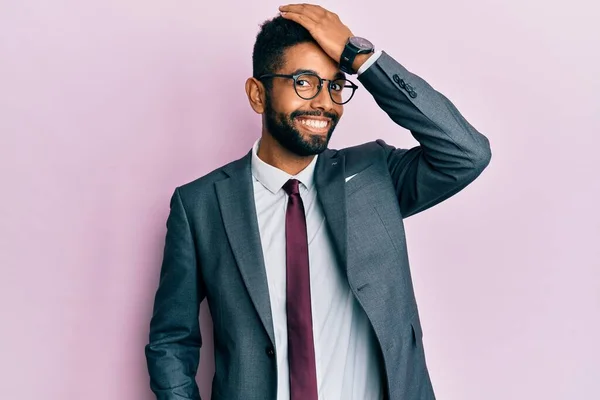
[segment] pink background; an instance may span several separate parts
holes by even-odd
[[[152,399],[143,351],[162,254],[169,198],[174,188],[246,153],[260,132],[260,119],[249,109],[243,82],[251,73],[251,51],[259,22],[275,14],[279,2],[116,0],[65,1],[1,0],[0,7],[0,179],[2,190],[0,213],[0,398],[17,400],[110,399]],[[415,2],[338,0],[325,3],[358,35],[366,36],[450,98],[472,123],[492,140],[493,162],[478,180],[458,195],[428,211],[406,220],[410,257],[425,334],[426,352],[437,397],[445,400],[600,399],[600,223],[599,210],[600,60],[596,2],[577,0],[567,2],[476,0]],[[363,88],[349,105],[330,146],[341,147],[381,138],[400,147],[416,144],[407,130],[395,127]],[[205,342],[198,379],[203,396],[208,396],[213,369],[211,324],[205,303],[201,315]]]

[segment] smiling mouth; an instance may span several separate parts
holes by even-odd
[[[327,132],[331,124],[331,120],[328,120],[302,117],[296,119],[297,123],[307,130],[318,133]]]

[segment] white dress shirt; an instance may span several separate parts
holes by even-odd
[[[290,400],[287,334],[286,299],[286,261],[285,218],[288,196],[282,187],[291,177],[300,180],[299,190],[305,208],[309,251],[309,260],[313,329],[319,400],[379,400],[383,398],[382,371],[378,361],[376,339],[366,315],[352,294],[342,268],[337,261],[322,209],[318,199],[313,177],[318,156],[301,172],[293,176],[262,161],[257,155],[260,139],[254,143],[252,158],[253,187],[263,254],[265,262],[275,339],[277,370],[278,375],[277,400]],[[368,61],[375,62],[372,56]]]
[[[378,50],[373,53],[373,55],[366,60],[357,71],[357,76],[359,76],[365,71],[379,58],[382,53],[382,50]]]

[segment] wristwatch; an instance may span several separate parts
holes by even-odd
[[[340,70],[346,73],[352,74],[357,73],[352,70],[352,65],[355,59],[358,54],[368,54],[374,52],[374,47],[372,43],[366,39],[361,37],[353,36],[348,39],[344,49],[341,56],[339,66]]]

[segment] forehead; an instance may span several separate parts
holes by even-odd
[[[337,63],[331,58],[317,45],[313,43],[301,43],[285,50],[284,57],[284,65],[280,73],[292,73],[298,70],[312,70],[316,72],[323,78],[333,78],[341,73]]]

